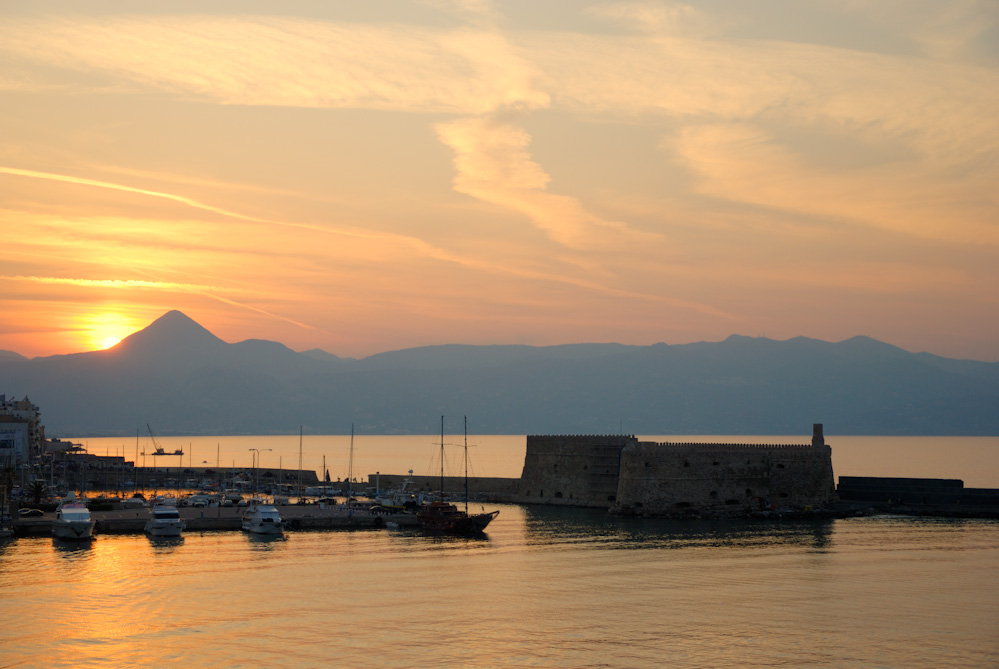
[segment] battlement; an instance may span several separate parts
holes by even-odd
[[[578,441],[587,440],[596,440],[600,441],[613,440],[628,440],[632,441],[636,440],[635,435],[572,435],[564,434],[562,435],[527,435],[527,440],[564,440],[566,439]]]
[[[643,443],[650,443],[660,447],[669,448],[705,448],[728,449],[765,449],[769,450],[778,449],[792,449],[805,450],[815,448],[812,444],[743,444],[710,442],[640,442]]]

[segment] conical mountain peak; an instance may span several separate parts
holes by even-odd
[[[164,356],[174,352],[185,352],[192,353],[208,348],[213,349],[225,343],[198,323],[180,311],[172,310],[157,319],[145,328],[125,338],[119,346],[123,350],[133,354]]]

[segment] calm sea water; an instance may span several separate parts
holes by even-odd
[[[999,487],[999,437],[874,437],[826,435],[832,448],[834,475],[917,477],[962,479],[967,487]],[[164,437],[156,439],[168,451],[183,449],[183,465],[229,468],[251,468],[256,449],[263,467],[298,468],[300,443],[303,469],[321,473],[325,464],[333,479],[346,479],[350,462],[351,439],[349,435],[306,435],[300,439],[298,434],[282,436]],[[440,436],[382,436],[360,435],[354,438],[353,472],[357,479],[375,473],[404,474],[411,469],[418,475],[439,473]],[[525,436],[495,435],[469,435],[471,475],[497,477],[520,477],[527,445]],[[93,438],[76,440],[94,454],[122,455],[140,465],[154,466],[153,457],[141,455],[154,451],[149,436],[136,438]],[[801,436],[643,436],[639,438],[657,441],[675,441],[753,443],[810,443],[809,434]],[[461,453],[458,447],[465,442],[463,435],[445,435],[447,473],[461,475]],[[158,466],[177,466],[182,460],[173,456],[155,458]]]
[[[89,667],[555,666],[559,667],[794,666],[982,667],[999,665],[999,522],[877,517],[815,522],[658,521],[610,518],[596,511],[502,505],[485,539],[443,538],[396,530],[289,533],[279,540],[255,540],[239,532],[188,534],[180,541],[105,535],[79,547],[46,538],[18,539],[0,545],[0,666]]]

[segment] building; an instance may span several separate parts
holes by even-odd
[[[0,395],[0,465],[14,467],[34,461],[44,450],[44,427],[41,423],[39,408],[26,397],[22,400],[8,400],[6,395]]]
[[[798,445],[766,444],[641,442],[635,436],[528,436],[525,462],[516,502],[607,508],[619,514],[661,516],[707,511],[727,516],[768,508],[801,508],[825,506],[836,499],[830,447],[825,443],[821,424],[815,424],[811,443]]]

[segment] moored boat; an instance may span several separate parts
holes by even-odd
[[[409,469],[409,476],[402,483],[401,487],[397,490],[381,491],[377,491],[374,498],[375,504],[384,508],[394,511],[411,512],[417,510],[423,503],[423,494],[418,495],[412,491],[412,477],[413,471]]]
[[[58,508],[56,519],[52,527],[53,536],[58,539],[71,540],[88,540],[92,538],[93,530],[95,524],[86,505],[81,502],[65,502]]]
[[[269,535],[278,535],[283,533],[284,523],[276,507],[256,500],[252,500],[242,517],[242,529],[251,533]]]
[[[461,510],[454,504],[441,500],[421,507],[417,513],[417,518],[421,528],[426,531],[454,534],[474,534],[483,532],[490,522],[499,514],[499,510],[477,514],[468,514],[468,490],[467,475],[468,469],[467,420],[466,418],[465,433],[465,509]],[[442,498],[444,493],[444,473],[443,469],[444,455],[444,419],[442,415],[441,424],[441,492]]]
[[[471,534],[484,531],[490,522],[499,514],[499,510],[478,514],[470,514],[460,509],[456,505],[446,502],[436,501],[421,508],[417,515],[421,528],[428,531],[456,534]]]
[[[185,521],[181,518],[178,510],[175,506],[160,504],[155,504],[151,510],[151,516],[144,526],[144,531],[151,536],[160,537],[181,537],[183,530],[187,527]]]

